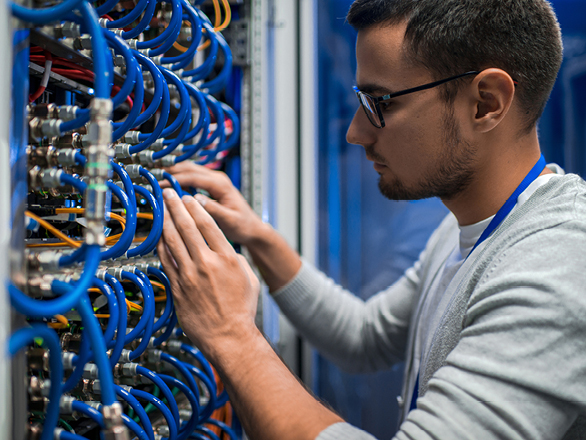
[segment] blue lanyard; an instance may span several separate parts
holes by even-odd
[[[502,222],[511,212],[517,203],[519,195],[525,191],[530,184],[534,182],[546,166],[546,162],[542,154],[538,161],[513,193],[499,210],[488,226],[483,232],[468,256],[484,241],[488,238],[493,231],[497,229]],[[416,401],[418,397],[419,381],[419,374],[418,372],[410,406],[410,411],[416,409]]]
[[[502,222],[511,212],[517,203],[519,195],[525,191],[530,184],[534,182],[546,166],[545,158],[541,154],[541,157],[521,183],[496,214],[488,226],[483,232],[472,250],[468,255],[468,256],[484,241],[488,238],[493,231],[497,229]]]

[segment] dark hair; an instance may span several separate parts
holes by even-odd
[[[377,25],[395,25],[406,21],[405,46],[407,56],[413,61],[426,67],[437,80],[464,72],[494,67],[504,70],[518,83],[517,96],[520,106],[526,114],[526,131],[532,130],[541,115],[555,82],[562,60],[562,46],[561,31],[552,7],[547,0],[354,0],[346,19],[357,31]],[[458,91],[459,83],[445,85],[442,95],[447,102],[453,102]]]

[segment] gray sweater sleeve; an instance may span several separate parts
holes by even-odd
[[[387,290],[376,295],[366,302],[346,291],[311,265],[304,261],[300,271],[292,281],[273,295],[279,307],[301,334],[327,358],[349,372],[368,372],[388,367],[403,358],[405,349],[410,316],[418,297],[417,290],[417,270],[411,270]]]

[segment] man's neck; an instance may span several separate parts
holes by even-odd
[[[540,158],[540,152],[536,132],[522,144],[509,150],[498,157],[486,160],[476,172],[474,181],[461,193],[452,199],[442,200],[445,205],[457,218],[460,226],[472,225],[496,214],[506,201],[521,183]],[[552,173],[546,167],[541,173],[542,175]]]

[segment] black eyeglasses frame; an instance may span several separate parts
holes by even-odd
[[[467,76],[482,73],[479,71],[471,71],[465,73],[444,79],[430,83],[378,97],[373,96],[360,90],[355,85],[353,88],[363,109],[369,120],[376,128],[381,128],[386,127],[380,106],[380,102],[408,94],[433,88],[445,83]],[[379,122],[379,126],[371,119],[369,111],[365,107],[361,95],[364,95],[374,102]]]

